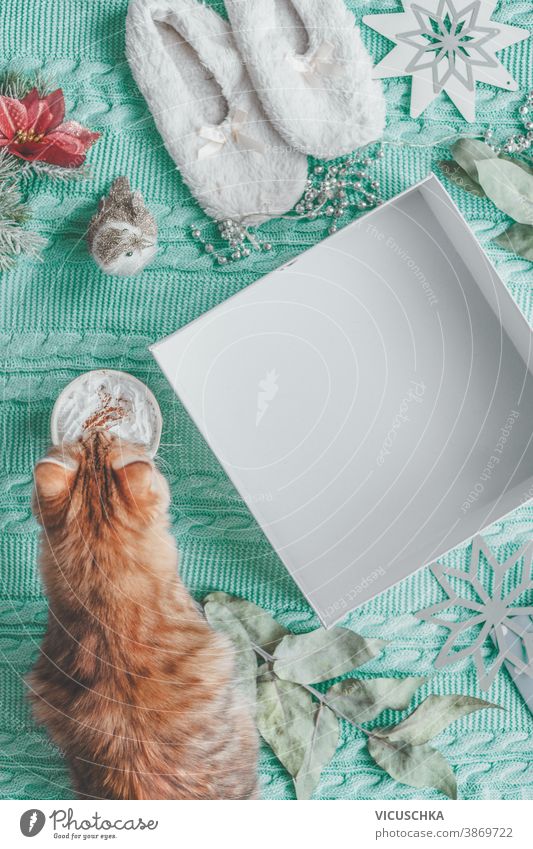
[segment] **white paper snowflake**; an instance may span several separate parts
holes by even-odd
[[[530,36],[529,30],[490,20],[497,0],[410,0],[403,0],[404,12],[363,16],[363,22],[398,45],[375,67],[374,76],[378,78],[412,75],[411,116],[416,117],[444,90],[468,122],[475,121],[475,82],[479,81],[509,90],[517,90],[517,83],[496,57],[495,52]]]
[[[502,564],[497,562],[482,538],[478,536],[473,539],[470,564],[466,571],[436,563],[430,568],[447,596],[445,600],[415,614],[419,618],[447,628],[450,632],[435,662],[435,668],[441,668],[467,656],[473,656],[481,688],[487,690],[504,662],[512,665],[519,673],[533,677],[533,643],[530,616],[533,616],[533,604],[527,605],[522,602],[533,601],[532,567],[533,563],[533,542],[524,546]],[[498,652],[490,668],[485,668],[482,649],[485,642],[490,635]],[[434,615],[453,609],[462,608],[469,615],[459,621],[453,621]],[[474,641],[459,649],[454,649],[457,640],[466,638],[475,625],[479,629]],[[490,569],[491,577],[489,589],[482,577],[482,555]],[[461,593],[455,589],[450,580],[461,586]]]

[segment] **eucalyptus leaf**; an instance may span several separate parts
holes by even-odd
[[[257,712],[256,719],[259,732],[292,777],[296,777],[302,768],[315,728],[316,703],[309,692],[297,684],[279,679],[274,674],[257,679]]]
[[[257,659],[250,642],[249,636],[238,619],[233,616],[228,607],[215,601],[211,601],[205,605],[204,610],[207,620],[214,629],[223,633],[231,640],[235,650],[235,659],[238,684],[247,702],[255,709],[256,693]]]
[[[282,638],[290,632],[280,624],[269,614],[260,607],[246,600],[221,592],[213,592],[204,598],[204,603],[212,601],[228,606],[231,612],[241,623],[254,643],[258,645],[267,652],[271,653]]]
[[[313,734],[308,744],[302,765],[294,781],[297,799],[310,799],[319,782],[322,769],[330,762],[334,755],[338,745],[339,729],[337,717],[328,707],[322,704],[316,703],[315,709]]]
[[[357,723],[362,723],[374,719],[385,709],[401,710],[407,708],[414,693],[427,679],[414,677],[401,679],[390,678],[360,679],[349,678],[335,684],[326,692],[328,702],[333,708],[347,719]]]
[[[434,787],[452,799],[457,799],[457,788],[455,776],[450,765],[440,752],[426,744],[415,746],[401,741],[392,743],[387,739],[369,737],[367,742],[368,750],[374,761],[394,779],[414,787]]]
[[[499,158],[505,160],[514,164],[523,170],[527,173],[533,175],[533,168],[527,163],[517,158],[511,157],[505,154],[500,154]]]
[[[396,726],[382,729],[374,729],[373,733],[392,742],[401,741],[416,746],[426,743],[438,734],[453,721],[472,712],[484,708],[499,708],[500,706],[474,697],[459,695],[430,695],[407,717]]]
[[[438,164],[443,174],[458,186],[464,190],[478,197],[486,197],[485,193],[477,181],[471,178],[468,174],[458,163],[451,160],[441,160]]]
[[[489,198],[494,202],[497,207],[516,221],[523,224],[533,224],[533,176],[511,162],[499,159],[477,162],[480,183]]]
[[[460,138],[450,149],[454,159],[472,180],[479,183],[479,176],[478,165],[480,161],[497,159],[497,154],[485,143],[474,139],[464,138]]]
[[[533,262],[533,228],[531,225],[515,223],[510,227],[494,239],[493,241],[505,249],[513,251],[515,254]]]
[[[363,664],[377,655],[385,644],[383,640],[367,639],[349,629],[341,628],[334,628],[327,630],[321,628],[305,634],[285,636],[277,646],[274,653],[274,671],[282,679],[304,684],[317,683],[342,675]]]

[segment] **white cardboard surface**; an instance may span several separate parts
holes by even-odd
[[[327,627],[370,598],[474,535],[533,496],[533,350],[531,330],[438,179],[431,176],[228,300],[151,348],[156,360],[298,585]]]

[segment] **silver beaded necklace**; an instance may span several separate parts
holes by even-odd
[[[335,162],[315,165],[310,174],[304,194],[289,214],[281,217],[293,220],[309,220],[324,219],[327,224],[327,233],[334,234],[342,220],[351,212],[364,210],[377,206],[382,202],[379,181],[370,175],[368,170],[385,156],[381,145],[374,145]],[[191,225],[191,236],[199,243],[206,254],[211,255],[218,265],[225,265],[246,259],[255,251],[270,252],[273,244],[260,238],[255,229],[232,219],[226,220],[211,222],[205,228],[212,236],[206,235],[199,224]]]
[[[512,135],[501,145],[494,141],[494,130],[490,127],[484,132],[484,140],[497,154],[504,153],[509,154],[513,153],[522,154],[528,151],[533,142],[533,122],[531,119],[533,112],[533,89],[527,95],[524,103],[519,107],[518,111],[520,119],[524,127],[524,134]]]

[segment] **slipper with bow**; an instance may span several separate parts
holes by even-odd
[[[307,159],[302,153],[288,148],[264,113],[236,47],[230,27],[210,8],[192,0],[131,0],[126,21],[126,55],[134,77],[147,103],[166,148],[178,167],[184,180],[207,214],[216,219],[231,219],[245,225],[255,225],[290,210],[303,194],[307,176]]]
[[[372,62],[362,42],[352,14],[342,0],[224,0],[236,41],[265,110],[275,127],[290,145],[303,152],[326,160],[346,154],[379,138],[385,124],[385,105],[379,81],[372,80]]]

